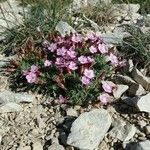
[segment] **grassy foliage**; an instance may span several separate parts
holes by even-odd
[[[10,29],[7,29],[5,33],[4,33],[6,36],[6,43],[4,44],[7,44],[6,48],[13,48],[15,44],[16,45],[22,45],[28,37],[32,37],[36,40],[39,39],[39,34],[36,33],[36,28],[39,27],[42,29],[43,33],[46,33],[50,31],[54,30],[55,27],[59,20],[63,19],[66,9],[66,6],[72,1],[70,0],[44,0],[26,1],[22,0],[23,3],[33,2],[32,6],[31,4],[31,8],[28,12],[28,13],[23,12],[22,15],[24,19],[24,23],[23,25],[19,25],[14,28]]]
[[[112,6],[112,4],[107,4],[99,3],[95,6],[90,5],[81,9],[81,14],[85,14],[86,17],[94,21],[99,25],[105,25],[109,23],[113,23],[115,20],[115,16],[116,18],[114,11],[116,10],[112,9],[113,4]]]
[[[124,58],[125,56],[128,60],[128,58],[132,58],[134,61],[136,65],[137,63],[139,67],[142,67],[146,65],[146,66],[150,64],[150,46],[149,48],[150,42],[150,31],[145,33],[144,33],[137,27],[133,26],[129,26],[125,29],[131,34],[131,37],[124,39],[123,44],[121,47],[120,51],[123,53],[124,53]]]

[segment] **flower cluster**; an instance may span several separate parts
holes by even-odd
[[[39,73],[38,67],[36,65],[32,65],[30,69],[31,70],[27,70],[23,71],[23,75],[25,75],[28,83],[36,83],[37,79],[37,77]]]
[[[98,80],[103,68],[101,65],[106,65],[113,69],[124,66],[124,61],[121,60],[110,48],[103,40],[102,38],[98,36],[93,32],[89,32],[86,34],[82,35],[78,33],[67,35],[64,38],[57,34],[53,34],[51,38],[47,41],[42,42],[42,47],[40,51],[37,47],[37,52],[31,41],[29,42],[32,46],[31,53],[35,55],[35,63],[33,58],[31,58],[30,68],[26,68],[22,74],[25,78],[28,83],[33,85],[38,83],[38,81],[43,81],[40,83],[46,84],[47,82],[51,84],[55,83],[63,91],[69,84],[65,82],[72,82],[65,79],[67,75],[67,77],[71,75],[75,78],[80,82],[74,83],[81,85],[76,87],[89,88],[91,87],[93,82],[100,81]],[[108,94],[112,93],[113,86],[106,82],[101,84],[105,92],[98,97],[105,105],[108,100]],[[67,95],[59,95],[59,99],[61,103],[65,102]],[[27,60],[30,55],[27,49],[27,55],[24,51]],[[104,58],[105,63],[101,63],[101,58]],[[78,90],[80,89],[75,89],[72,86],[72,90]],[[57,72],[53,73],[54,69]],[[102,67],[96,67],[100,65]],[[30,62],[29,60],[25,62]],[[44,77],[46,80],[44,81]],[[25,65],[28,66],[30,65]]]
[[[115,90],[116,86],[113,82],[107,81],[102,81],[102,87],[104,91],[102,94],[99,94],[101,95],[97,98],[103,103],[101,104],[107,104],[110,98],[109,93],[110,95],[113,91],[114,88]]]

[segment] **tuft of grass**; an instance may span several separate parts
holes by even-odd
[[[88,6],[81,9],[81,13],[84,14],[85,14],[86,17],[94,21],[99,25],[105,25],[109,23],[114,23],[115,19],[116,15],[115,17],[114,9],[111,8],[113,8],[112,6],[114,5],[110,4],[99,3],[95,6],[89,5]]]
[[[127,59],[131,58],[139,68],[144,67],[150,65],[150,35],[150,31],[143,33],[138,27],[132,26],[127,26],[126,28],[127,32],[129,32],[131,36],[129,38],[125,38],[122,45],[120,49],[120,53],[121,51],[126,59]]]
[[[9,48],[13,49],[15,44],[15,48],[17,46],[21,46],[28,37],[32,37],[34,40],[38,40],[39,38],[39,34],[37,34],[36,29],[38,26],[42,30],[44,34],[48,32],[53,31],[57,23],[62,19],[63,19],[66,13],[67,6],[71,3],[71,0],[34,0],[30,1],[26,0],[21,0],[21,3],[23,4],[27,4],[30,2],[31,4],[30,9],[27,13],[23,7],[23,12],[21,15],[23,16],[23,20],[24,20],[22,25],[15,26],[14,28],[9,28],[5,31],[4,35],[6,35],[6,43],[4,44],[8,45],[4,47],[7,49]]]

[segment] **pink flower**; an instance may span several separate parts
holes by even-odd
[[[37,75],[35,73],[31,72],[29,72],[28,75],[26,75],[27,82],[30,83],[34,83],[37,79]]]
[[[75,70],[79,67],[77,67],[75,62],[72,61],[70,62],[68,67],[70,68],[68,69]]]
[[[59,103],[65,103],[66,99],[67,98],[65,98],[61,95],[59,95]]]
[[[96,53],[97,52],[97,48],[93,46],[92,45],[89,49],[91,53]]]
[[[111,61],[112,65],[117,66],[119,62],[118,61],[117,55],[116,57],[115,55],[111,53],[108,57],[109,61]]]
[[[55,59],[57,60],[56,61],[55,64],[63,67],[64,65],[64,59],[59,57]]]
[[[68,56],[73,59],[74,58],[76,57],[76,52],[72,50],[68,50],[70,51],[67,51]]]
[[[65,56],[67,49],[66,50],[63,46],[62,48],[57,49],[57,55],[60,56]]]
[[[103,54],[108,53],[108,47],[103,43],[101,44],[99,44],[98,47],[99,51]]]
[[[87,58],[88,63],[93,63],[94,61],[94,59],[89,56]]]
[[[84,72],[84,76],[85,76],[90,79],[94,78],[95,74],[94,76],[94,71],[90,69],[85,69]]]
[[[51,50],[49,51],[54,52],[57,48],[57,44],[56,43],[52,43],[48,48],[48,50]]]
[[[105,92],[110,93],[112,93],[113,87],[113,86],[106,82],[102,82],[102,86]]]
[[[49,67],[52,63],[51,61],[47,60],[45,60],[44,65],[45,67]]]
[[[30,70],[33,74],[34,73],[38,72],[38,67],[36,65],[32,65]]]
[[[73,34],[72,38],[71,39],[73,42],[78,43],[82,41],[82,38],[80,34]]]
[[[85,64],[88,63],[87,57],[86,57],[82,55],[78,58],[78,60],[81,64]]]
[[[109,95],[106,93],[102,93],[104,94],[100,94],[99,98],[98,96],[98,101],[99,99],[102,103],[102,104],[106,105],[107,104],[109,99]]]
[[[89,39],[93,41],[96,41],[97,39],[97,37],[95,33],[91,31],[92,32],[88,32],[86,35],[87,39]]]
[[[91,81],[90,80],[90,79],[85,76],[84,75],[81,79],[82,83],[85,85],[89,85]]]

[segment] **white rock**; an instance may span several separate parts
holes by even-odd
[[[6,66],[8,63],[7,61],[0,60],[0,70],[2,70],[2,68]]]
[[[2,135],[0,135],[0,144],[2,140]]]
[[[23,23],[23,16],[19,14],[20,12],[23,13],[28,10],[25,7],[23,11],[23,7],[20,6],[18,1],[12,0],[7,0],[7,1],[0,3],[2,9],[0,9],[0,26],[1,24],[0,32],[3,32],[6,28],[10,27],[8,28],[11,28],[15,26]],[[3,13],[2,11],[3,9]],[[5,18],[4,16],[5,14]]]
[[[26,147],[20,147],[16,149],[18,150],[31,150],[31,147],[29,146],[24,146]]]
[[[64,37],[66,34],[70,34],[71,32],[74,33],[76,32],[74,28],[73,28],[66,22],[60,21],[57,25],[55,29],[57,30],[55,31],[58,31],[61,35],[62,36]]]
[[[63,146],[58,144],[52,144],[49,148],[48,146],[48,150],[65,150]]]
[[[67,140],[67,144],[84,150],[93,150],[98,147],[99,143],[101,142],[109,128],[111,124],[111,118],[107,111],[103,109],[96,109],[89,112],[86,112],[80,115],[73,123],[71,128],[71,132],[69,135]]]
[[[137,104],[137,108],[141,111],[148,112],[150,112],[150,93],[149,93],[145,95],[140,97],[138,100]]]
[[[101,34],[101,32],[96,32],[96,34],[102,38],[106,43],[111,44],[121,44],[123,41],[124,35],[123,34],[119,34],[119,35],[116,33],[115,33]]]
[[[150,93],[147,94],[143,96],[130,97],[128,98],[122,99],[123,101],[129,105],[136,107],[138,107],[136,108],[140,111],[146,112],[150,112]]]
[[[4,113],[13,112],[20,112],[24,109],[19,105],[15,103],[11,102],[6,104],[5,104],[1,106],[0,104],[0,113]]]
[[[67,109],[67,115],[70,116],[78,117],[78,115],[77,111],[72,108],[68,108],[70,109]]]
[[[115,76],[115,82],[118,84],[124,84],[129,86],[128,92],[129,96],[142,95],[146,93],[143,87],[135,82],[133,79],[127,76],[120,75],[116,75],[118,76]]]
[[[142,85],[146,90],[150,91],[150,78],[143,75],[138,69],[134,68],[132,71],[132,75],[135,81]]]
[[[127,144],[126,148],[124,149],[127,150],[149,150],[150,148],[150,140],[145,140],[147,141],[143,141],[138,143],[133,142],[135,143],[131,143]]]
[[[34,143],[33,143],[32,147],[33,145],[33,150],[43,150],[43,146],[42,146],[41,142],[38,141]]]
[[[140,8],[140,5],[138,4],[115,4],[114,3],[113,8],[116,9],[116,13],[122,16],[127,16],[128,14],[131,15],[134,13],[137,13]]]
[[[2,103],[15,102],[13,103],[27,102],[31,102],[36,98],[32,95],[23,93],[15,93],[7,90],[3,90],[5,91],[0,92],[0,105]]]
[[[134,67],[134,65],[132,59],[129,59],[126,66],[124,67],[124,71],[127,72],[132,72],[132,71]]]
[[[122,141],[127,141],[131,139],[131,137],[132,139],[134,135],[136,131],[136,130],[135,126],[130,124],[129,123],[122,120],[120,120],[116,119],[114,122],[113,127],[114,125],[113,129],[108,133],[113,137],[116,138]]]
[[[7,82],[8,78],[6,77],[0,76],[0,91],[4,91],[8,83],[8,80]]]
[[[73,10],[78,10],[82,8],[89,6],[88,5],[94,6],[98,3],[96,2],[99,2],[99,0],[73,0],[72,7]]]
[[[138,123],[142,129],[144,126],[146,126],[147,123],[143,120],[139,120]]]
[[[146,134],[150,134],[150,125],[149,125],[145,127],[146,131]]]
[[[117,86],[113,91],[113,96],[117,99],[119,99],[123,93],[125,93],[128,89],[129,87],[126,85],[118,84]]]

